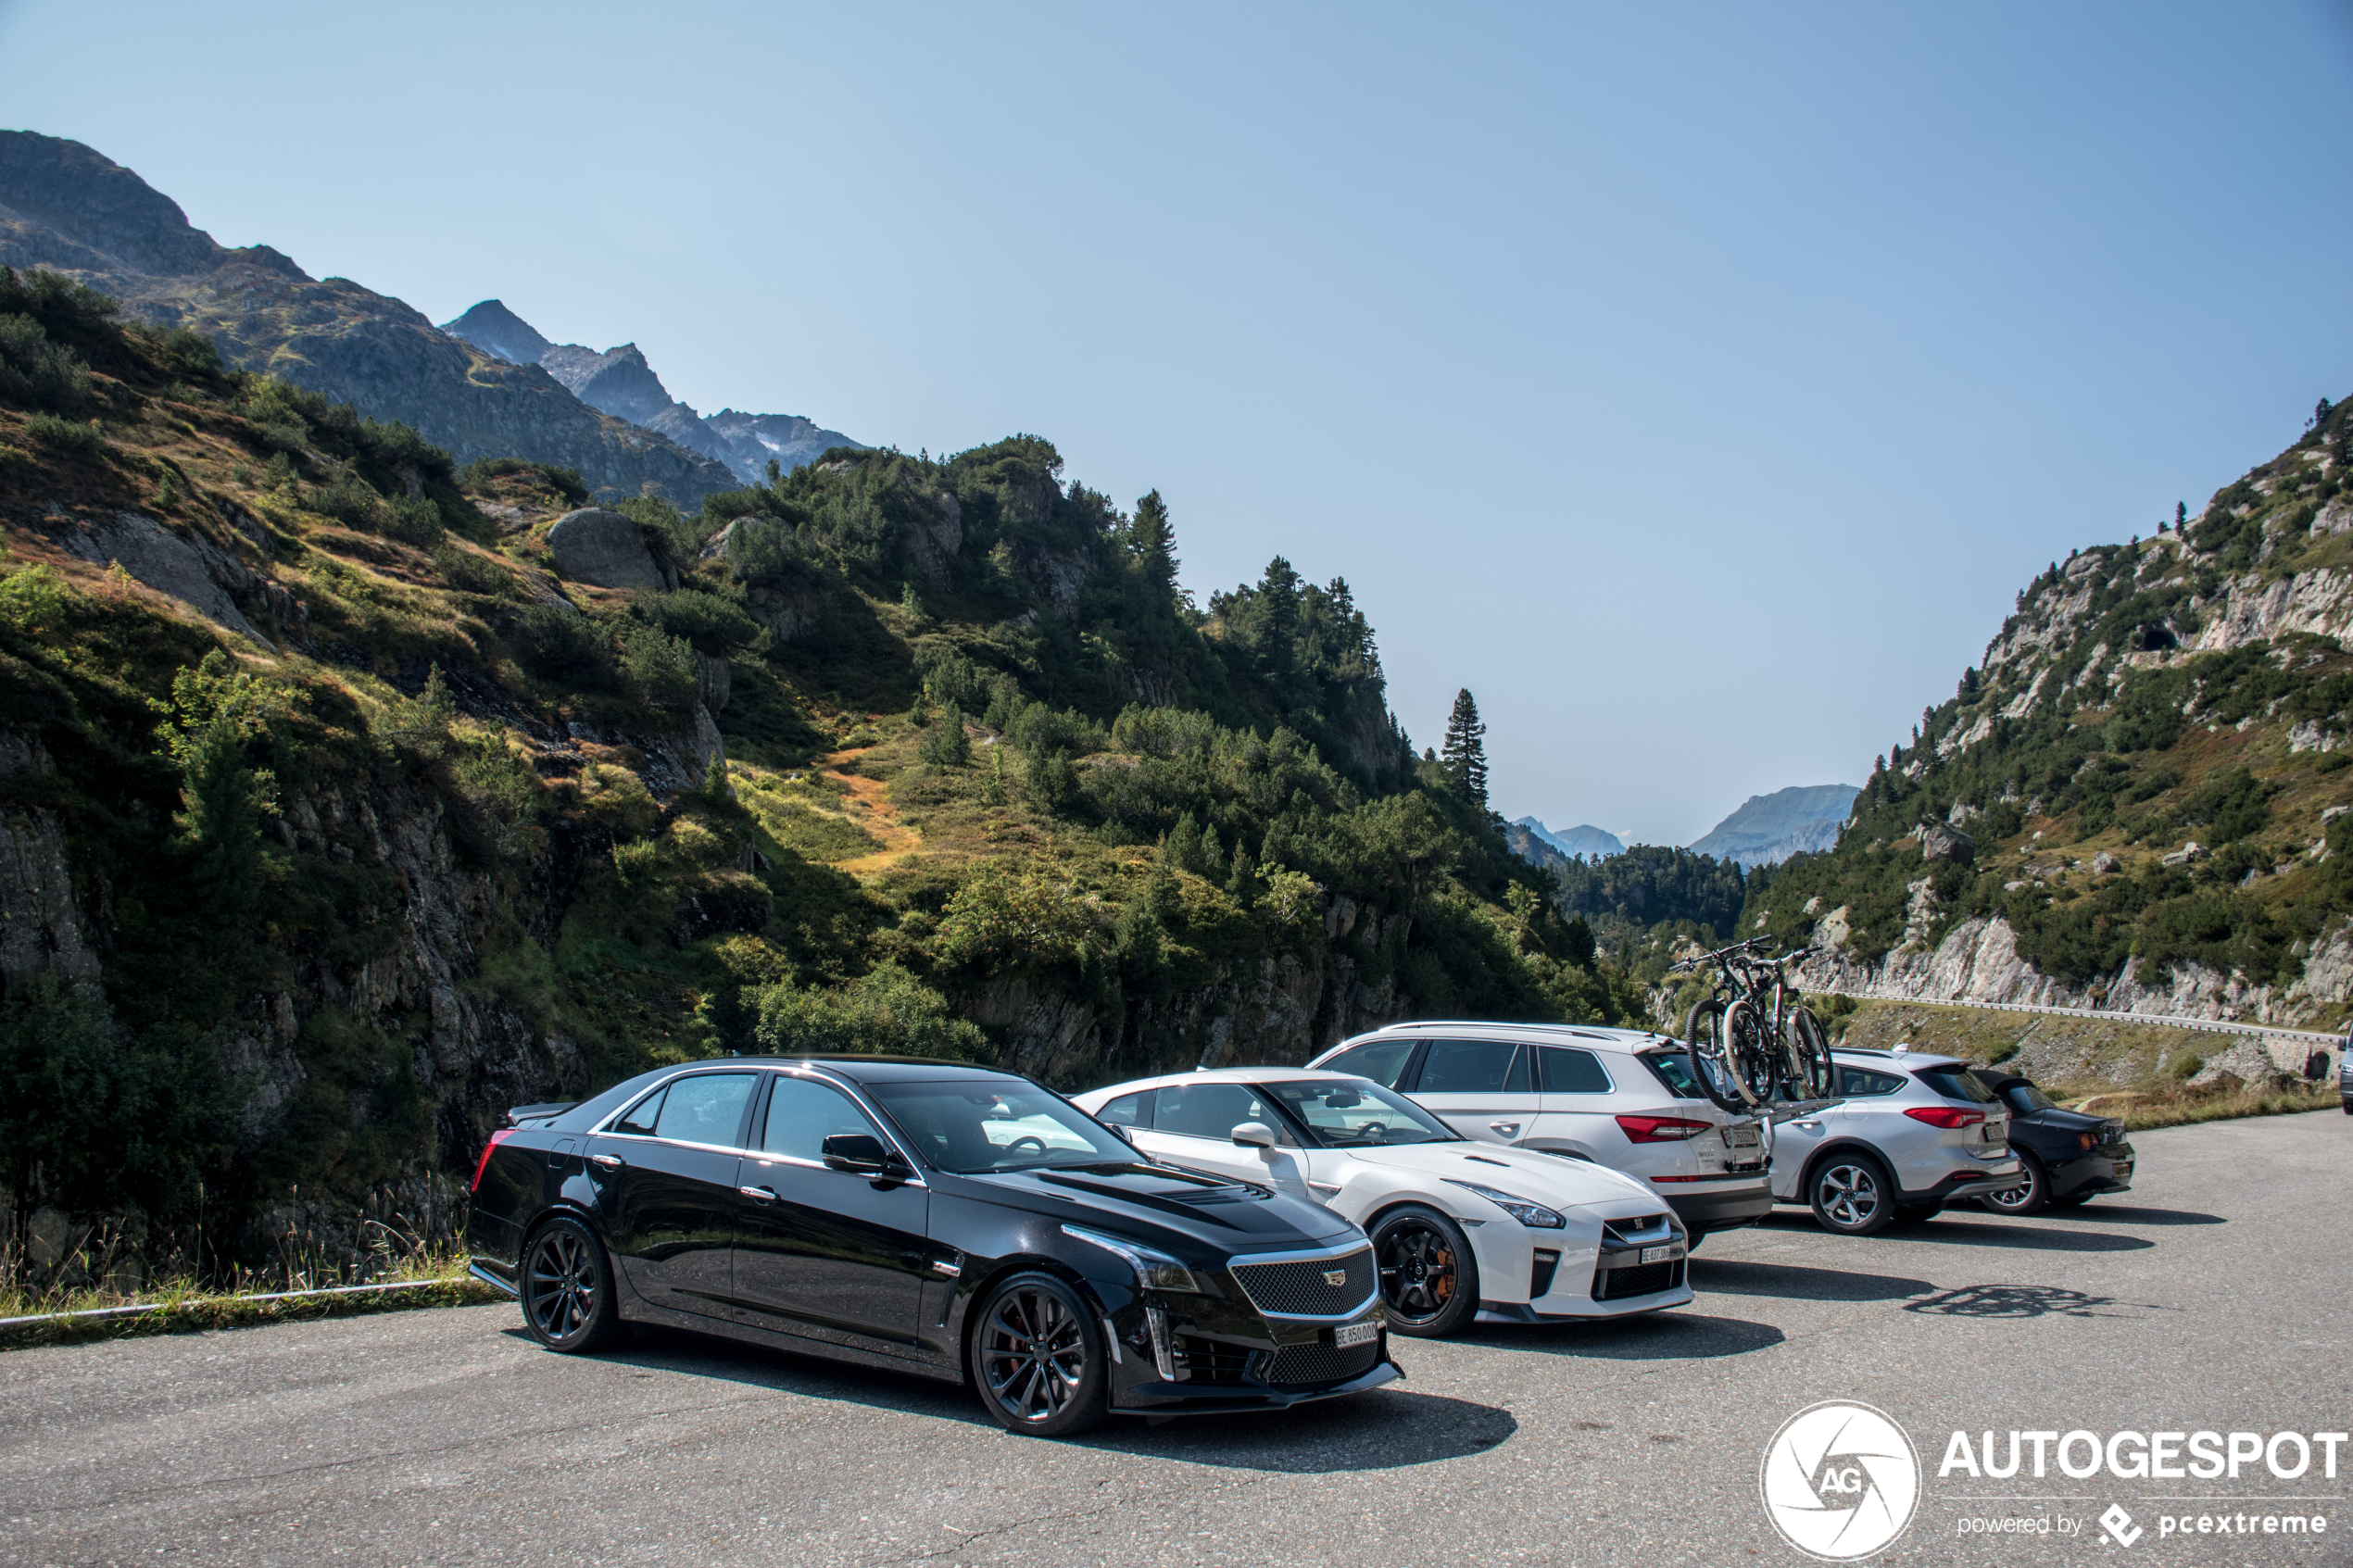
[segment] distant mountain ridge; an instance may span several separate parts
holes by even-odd
[[[1570,858],[1597,859],[1624,853],[1627,846],[1616,835],[1588,823],[1565,830],[1553,830],[1532,816],[1524,816],[1512,824]]]
[[[1860,788],[1841,784],[1809,786],[1792,786],[1763,796],[1753,796],[1689,848],[1747,867],[1780,863],[1799,853],[1833,848]]]
[[[128,315],[162,326],[185,326],[209,337],[231,367],[270,372],[351,405],[365,416],[407,423],[460,460],[513,456],[576,469],[591,488],[630,497],[651,491],[689,508],[704,495],[737,487],[741,478],[726,462],[590,406],[539,365],[485,352],[441,332],[409,306],[343,278],[314,280],[288,257],[268,246],[224,247],[189,223],[179,205],[129,170],[78,142],[25,132],[0,132],[0,265],[55,270],[121,301]]]
[[[665,436],[686,448],[725,464],[745,483],[763,483],[771,460],[789,470],[835,447],[866,448],[839,432],[824,429],[801,415],[748,414],[730,409],[707,419],[672,395],[634,342],[598,353],[581,345],[554,344],[497,299],[488,299],[442,325],[442,331],[511,363],[540,365],[590,407]]]

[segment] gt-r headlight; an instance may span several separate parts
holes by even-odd
[[[1199,1294],[1208,1294],[1187,1266],[1169,1255],[1136,1242],[1067,1223],[1061,1227],[1065,1235],[1114,1254],[1128,1263],[1141,1286],[1163,1291]]]
[[[1524,1225],[1532,1228],[1560,1229],[1566,1226],[1565,1216],[1554,1209],[1475,1183],[1451,1178],[1444,1178],[1448,1183],[1472,1192],[1500,1208]]]

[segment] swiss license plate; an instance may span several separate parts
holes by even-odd
[[[1644,1264],[1670,1261],[1676,1253],[1673,1243],[1653,1247],[1644,1248],[1640,1252],[1639,1262]]]
[[[1756,1127],[1752,1124],[1729,1127],[1725,1130],[1729,1146],[1735,1148],[1754,1148],[1760,1146],[1760,1136]]]
[[[1338,1327],[1334,1332],[1335,1348],[1344,1348],[1372,1342],[1378,1337],[1380,1324],[1374,1320]]]

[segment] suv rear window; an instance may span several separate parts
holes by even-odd
[[[1839,1067],[1840,1095],[1851,1098],[1882,1096],[1894,1093],[1903,1086],[1903,1079],[1898,1075],[1875,1072],[1842,1063]]]
[[[1640,1054],[1640,1059],[1676,1098],[1694,1099],[1706,1098],[1687,1053],[1677,1051],[1647,1051]]]
[[[1610,1092],[1613,1087],[1609,1075],[1592,1052],[1579,1048],[1549,1047],[1541,1048],[1541,1087],[1546,1093],[1603,1094]]]
[[[1915,1070],[1914,1076],[1935,1092],[1946,1098],[1982,1104],[1996,1102],[1994,1095],[1970,1071],[1959,1066],[1942,1066]]]

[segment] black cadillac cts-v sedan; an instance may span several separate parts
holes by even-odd
[[[585,1351],[611,1341],[625,1322],[661,1324],[974,1385],[992,1415],[1012,1430],[1053,1436],[1083,1430],[1114,1411],[1153,1415],[1277,1407],[1369,1389],[1394,1379],[1373,1256],[1362,1230],[1317,1204],[1156,1163],[1060,1098],[1017,1074],[906,1058],[720,1060],[648,1073],[578,1105],[521,1107],[485,1149],[475,1175],[469,1242],[474,1273],[519,1297],[529,1333],[554,1350]]]

